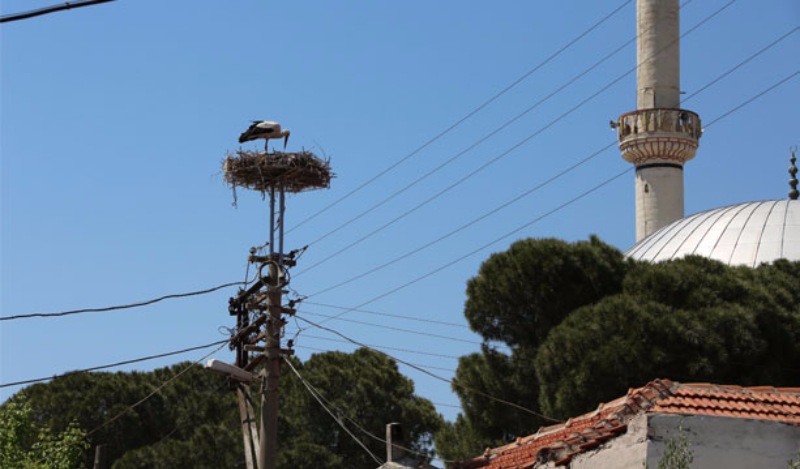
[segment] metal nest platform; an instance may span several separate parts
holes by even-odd
[[[273,189],[281,189],[286,192],[297,193],[316,189],[329,188],[331,179],[335,176],[331,171],[329,161],[321,159],[309,151],[293,152],[262,152],[238,150],[234,153],[228,153],[223,163],[224,180],[234,188],[238,187],[255,190],[265,193]]]

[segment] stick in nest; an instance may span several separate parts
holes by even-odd
[[[296,193],[316,189],[330,187],[330,181],[334,175],[331,171],[329,161],[321,159],[309,151],[293,152],[275,152],[269,153],[239,150],[233,154],[229,153],[223,163],[223,171],[226,182],[234,187],[241,187],[259,191],[263,193],[275,188],[283,188],[286,192]]]

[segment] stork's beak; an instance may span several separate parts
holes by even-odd
[[[287,131],[284,137],[284,148],[285,150],[288,142],[289,136],[289,132]]]

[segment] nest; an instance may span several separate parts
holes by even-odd
[[[233,188],[240,187],[259,191],[265,193],[272,189],[282,189],[287,192],[296,193],[315,189],[328,188],[331,180],[334,175],[331,171],[329,161],[320,159],[310,151],[293,152],[289,153],[281,152],[274,152],[270,153],[239,150],[234,154],[228,153],[223,163],[224,178]]]

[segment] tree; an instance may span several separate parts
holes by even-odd
[[[539,377],[541,406],[544,412],[564,419],[590,410],[600,403],[617,397],[630,387],[636,387],[658,377],[687,381],[704,381],[750,385],[769,383],[776,386],[796,385],[799,381],[793,371],[800,356],[800,312],[797,308],[795,289],[800,277],[792,277],[790,264],[766,265],[755,269],[732,267],[702,257],[690,257],[658,264],[639,264],[628,273],[622,293],[577,310],[553,330],[538,352],[535,366]]]
[[[539,384],[534,362],[540,343],[548,336],[549,332],[575,309],[621,291],[624,277],[629,265],[618,250],[601,242],[598,238],[592,237],[587,241],[569,243],[554,239],[527,239],[516,242],[505,252],[494,254],[481,265],[478,275],[468,281],[465,315],[472,329],[484,337],[482,352],[460,358],[455,380],[464,386],[453,386],[461,401],[464,412],[454,423],[448,423],[436,437],[437,449],[446,459],[460,459],[473,456],[486,447],[502,444],[529,433],[538,426],[552,422],[486,398],[471,389],[534,409],[538,406]]]
[[[593,236],[587,241],[569,243],[555,239],[526,239],[515,242],[506,252],[494,254],[481,265],[478,275],[467,282],[467,298],[464,314],[471,328],[487,341],[500,341],[511,347],[535,347],[544,339],[552,328],[577,307],[592,303],[608,295],[620,292],[628,265],[619,251]]]
[[[48,428],[36,424],[32,418],[30,405],[21,399],[7,401],[0,409],[0,467],[26,469],[75,469],[83,467],[83,453],[89,446],[84,433],[74,422],[70,423],[64,431],[55,434]]]
[[[143,467],[118,461],[125,453],[142,449],[137,460],[150,449],[170,447],[177,442],[191,441],[204,424],[209,423],[222,426],[214,433],[218,437],[225,433],[230,441],[238,441],[238,407],[225,378],[207,371],[198,366],[185,362],[150,372],[72,373],[55,379],[48,383],[33,385],[19,392],[30,404],[33,418],[56,431],[63,431],[73,419],[83,428],[95,430],[89,437],[91,446],[105,444],[108,463],[117,467]],[[129,412],[128,406],[138,401],[164,382],[189,367],[186,373]],[[210,443],[206,442],[191,452],[209,463],[192,467],[214,467]],[[236,460],[243,460],[241,445],[232,445],[228,453],[233,450]],[[85,451],[83,467],[91,466],[92,456],[90,451]],[[157,461],[158,451],[148,461]],[[176,458],[180,453],[170,453]]]
[[[10,402],[23,398],[30,403],[30,418],[58,432],[68,429],[71,421],[79,422],[82,428],[96,429],[89,437],[90,445],[106,444],[108,462],[114,469],[190,467],[194,468],[245,467],[237,401],[225,377],[186,362],[149,372],[74,373],[23,389]],[[330,352],[314,355],[306,362],[292,361],[302,376],[322,394],[336,414],[382,461],[385,457],[385,444],[375,441],[359,430],[353,421],[374,435],[383,438],[386,423],[403,422],[411,449],[428,454],[432,453],[432,436],[442,422],[432,403],[415,395],[412,381],[400,374],[394,361],[376,352],[362,349],[352,353]],[[325,468],[378,466],[322,408],[291,370],[284,365],[280,393],[278,468]],[[121,413],[186,367],[190,367],[187,372],[131,411]],[[91,466],[91,453],[81,446],[79,467]]]
[[[757,268],[731,267],[699,256],[655,264],[625,260],[620,252],[593,237],[587,242],[569,243],[551,239],[518,241],[504,253],[494,254],[483,263],[477,276],[468,282],[465,315],[472,329],[485,338],[481,353],[461,358],[455,380],[465,387],[454,387],[464,409],[455,422],[447,423],[437,435],[437,450],[447,459],[465,459],[479,454],[487,446],[496,446],[531,433],[546,421],[481,397],[465,388],[478,390],[562,420],[592,410],[600,403],[619,397],[630,387],[637,387],[659,377],[685,381],[706,381],[752,385],[768,383],[778,386],[800,385],[796,372],[800,350],[800,263],[781,260]]]
[[[313,355],[305,364],[293,359],[293,364],[303,378],[320,393],[326,404],[349,429],[381,460],[385,460],[385,443],[367,436],[362,429],[380,438],[384,437],[386,424],[394,422],[402,423],[408,448],[426,454],[432,454],[433,435],[443,422],[431,402],[414,394],[413,382],[400,373],[395,362],[384,355],[362,347],[352,353],[330,352]],[[290,369],[285,366],[282,379],[281,410],[279,417],[279,438],[282,443],[278,467],[305,468],[376,467],[376,463],[339,425],[322,407]]]

